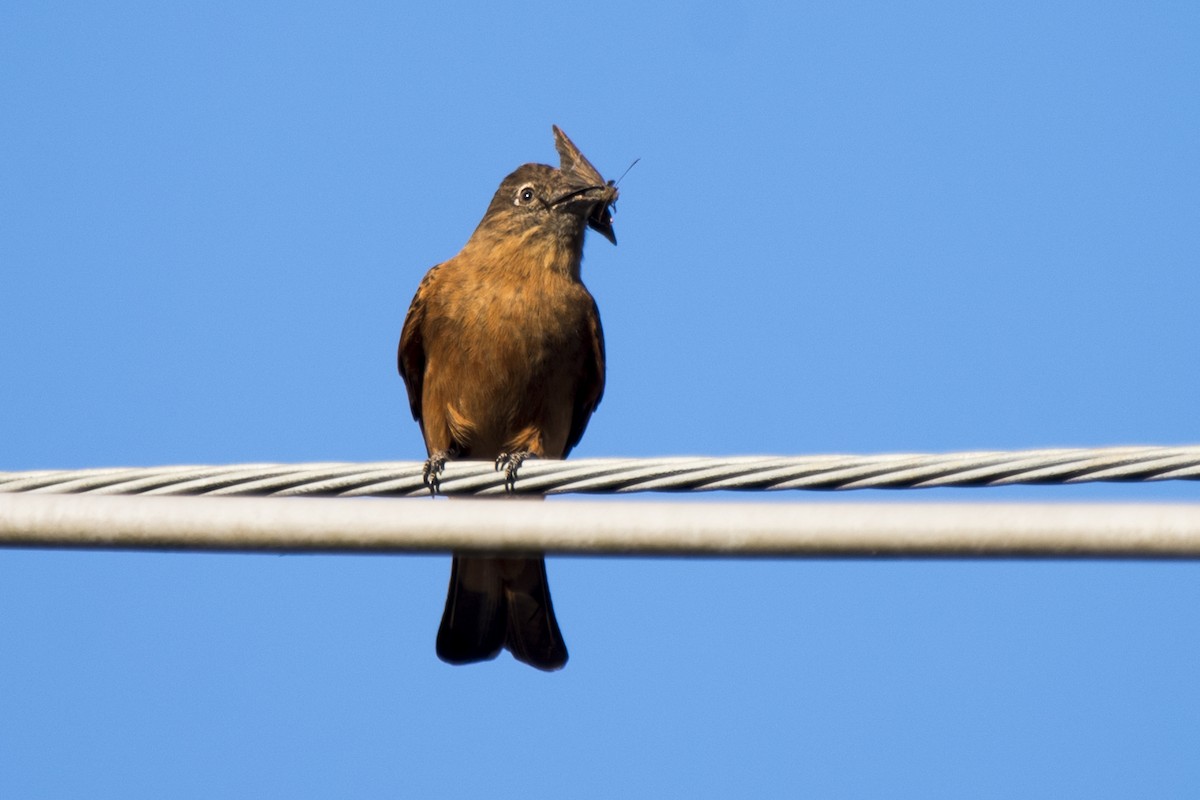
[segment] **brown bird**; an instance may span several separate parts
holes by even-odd
[[[511,485],[524,458],[565,458],[581,438],[605,386],[604,340],[597,308],[580,275],[585,230],[588,226],[616,244],[610,212],[618,194],[557,126],[553,127],[561,167],[525,163],[502,181],[478,227],[458,255],[430,269],[419,286],[403,325],[397,359],[413,415],[420,425],[429,456],[423,474],[433,492],[447,459],[494,459]],[[562,668],[569,657],[553,611],[543,556],[486,556],[454,554],[445,609],[437,639],[437,656],[453,665],[491,659],[506,647],[516,659],[546,671]]]

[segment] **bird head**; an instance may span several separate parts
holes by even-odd
[[[555,141],[562,162],[558,169],[542,164],[524,164],[504,179],[493,198],[480,228],[501,225],[505,229],[515,232],[533,229],[565,239],[581,241],[584,229],[590,227],[616,245],[612,222],[612,207],[620,194],[612,182],[607,182],[564,133],[554,125]]]

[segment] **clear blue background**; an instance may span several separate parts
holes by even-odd
[[[424,457],[393,363],[400,322],[420,276],[466,241],[501,177],[524,161],[555,161],[549,125],[559,123],[607,177],[642,159],[623,181],[615,248],[594,236],[584,266],[608,331],[609,387],[578,456],[926,451],[1199,442],[1200,6],[1192,2],[689,5],[622,2],[406,9],[399,3],[7,3],[0,7],[0,469]],[[1200,791],[1200,565],[1192,563],[903,562],[551,559],[553,594],[573,657],[565,672],[545,676],[510,660],[451,669],[432,654],[449,565],[446,557],[277,557],[0,551],[0,797],[434,797],[1196,797]],[[1196,484],[791,496],[790,500],[1197,500]]]

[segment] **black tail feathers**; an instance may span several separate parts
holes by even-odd
[[[463,664],[492,659],[504,648],[508,648],[516,659],[539,669],[550,671],[562,668],[568,660],[568,653],[552,607],[543,557],[492,557],[455,555],[453,561],[446,606],[437,638],[437,655],[450,664]]]

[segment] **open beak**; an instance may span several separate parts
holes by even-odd
[[[576,213],[586,213],[586,224],[592,229],[598,232],[615,245],[616,239],[612,221],[612,208],[619,194],[618,190],[611,184],[585,184],[571,190],[552,201],[549,205],[553,207],[575,208]]]

